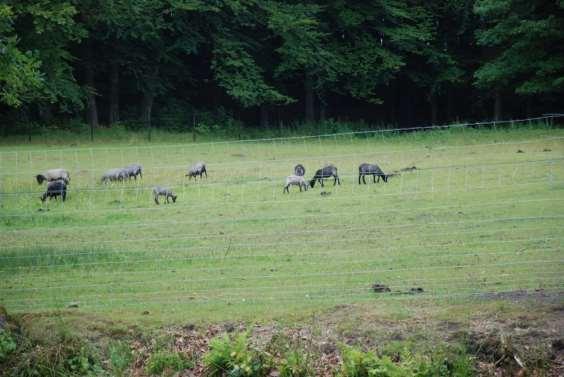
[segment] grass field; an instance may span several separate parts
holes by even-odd
[[[462,302],[469,311],[498,292],[531,291],[562,292],[564,285],[564,130],[540,126],[503,129],[459,129],[419,133],[352,135],[245,142],[71,146],[0,146],[0,303],[13,313],[93,313],[110,318],[149,324],[173,323],[183,321],[263,320],[276,319],[289,321],[344,304],[361,304],[399,317],[417,307],[439,308]],[[283,183],[297,162],[306,165],[306,177],[328,162],[337,165],[343,184],[334,187],[331,181],[302,193],[292,186],[289,195],[282,192]],[[39,197],[44,187],[37,184],[33,175],[58,166],[70,170],[71,180],[67,202],[40,202]],[[135,162],[144,165],[144,179],[118,184],[99,184],[103,171]],[[358,164],[375,161],[387,173],[415,166],[415,170],[402,172],[385,183],[358,185]],[[179,194],[176,204],[155,206],[151,196],[152,185],[167,185]],[[196,182],[183,176],[190,162],[207,161],[209,178]],[[370,288],[374,282],[387,285],[392,292],[376,293]],[[423,288],[423,292],[413,294],[412,288]]]

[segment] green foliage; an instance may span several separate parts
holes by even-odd
[[[305,352],[301,350],[290,350],[285,356],[285,358],[280,361],[280,377],[306,377],[315,376],[315,372],[312,367],[309,359],[309,355]]]
[[[482,21],[482,26],[476,31],[476,39],[478,44],[488,49],[490,56],[475,73],[476,85],[482,88],[507,88],[519,94],[528,95],[555,92],[561,92],[564,88],[564,52],[560,46],[564,45],[564,8],[554,2],[519,0],[478,0],[473,8]]]
[[[226,89],[227,93],[246,107],[259,105],[263,103],[290,103],[292,99],[281,94],[271,86],[264,82],[261,68],[257,66],[254,60],[246,50],[245,46],[241,41],[220,37],[215,40],[214,59],[212,62],[212,68],[219,85]]]
[[[9,354],[16,350],[16,343],[8,331],[4,329],[0,329],[0,364],[9,356]]]
[[[16,30],[19,45],[24,46],[26,51],[33,51],[32,55],[26,52],[31,59],[32,56],[36,63],[27,62],[28,81],[32,84],[29,90],[33,90],[35,102],[56,104],[59,110],[68,112],[78,110],[82,108],[83,91],[76,81],[72,64],[74,57],[70,50],[72,44],[80,42],[86,35],[86,31],[82,25],[76,22],[77,10],[71,2],[62,0],[52,1],[43,0],[39,1],[24,0],[12,2],[12,8],[14,24],[27,26]],[[31,80],[36,70],[41,72],[42,85],[38,86],[37,79]]]
[[[28,344],[25,349],[14,358],[13,364],[15,364],[11,369],[12,375],[20,377],[43,376],[103,376],[104,372],[99,363],[98,359],[89,346],[80,343],[76,341],[67,341],[58,345],[38,345],[32,347]]]
[[[339,376],[344,377],[450,377],[469,377],[474,375],[472,363],[468,355],[461,349],[448,350],[442,349],[436,351],[431,355],[427,357],[413,353],[403,346],[397,352],[393,352],[392,355],[386,355],[378,356],[369,352],[364,352],[352,347],[346,347],[342,350],[343,362]]]
[[[231,338],[227,335],[212,339],[210,343],[210,350],[204,357],[204,363],[206,367],[206,376],[211,377],[224,377],[222,376],[235,377],[243,376],[250,377],[259,377],[268,375],[270,368],[271,361],[268,354],[259,352],[250,348],[248,342],[246,335],[240,334]]]
[[[170,375],[176,372],[193,367],[194,365],[192,361],[186,358],[186,356],[180,353],[163,350],[152,354],[147,362],[146,371],[151,375]]]
[[[15,33],[13,24],[15,17],[13,10],[9,5],[4,4],[0,4],[0,103],[4,103],[13,107],[18,107],[25,103],[33,100],[37,98],[39,89],[42,88],[43,82],[40,71],[41,63],[38,59],[37,55],[30,51],[21,51],[18,45],[19,40]]]
[[[120,341],[111,342],[108,348],[108,352],[110,363],[111,368],[113,373],[118,377],[123,376],[126,370],[130,364],[132,360],[132,353],[130,348],[128,344],[124,342]]]

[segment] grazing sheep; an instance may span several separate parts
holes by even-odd
[[[58,169],[53,169],[47,170],[44,174],[40,174],[36,175],[36,179],[39,185],[40,184],[41,184],[45,181],[55,181],[60,179],[65,181],[66,184],[69,184],[70,180],[70,176],[68,171],[64,169],[60,168]]]
[[[161,196],[165,196],[166,200],[166,203],[169,203],[169,198],[171,198],[174,204],[176,202],[177,196],[170,189],[163,187],[158,186],[153,188],[153,194],[154,200],[157,205],[159,205],[158,197]]]
[[[359,176],[358,183],[361,184],[361,177],[364,184],[366,184],[365,177],[367,175],[372,175],[374,183],[377,183],[376,177],[378,177],[378,183],[381,177],[386,183],[389,177],[375,164],[364,163],[359,166]]]
[[[105,183],[116,181],[122,181],[129,177],[128,173],[125,169],[121,168],[117,168],[116,169],[112,169],[108,170],[102,177],[100,182]]]
[[[129,180],[132,177],[134,177],[136,181],[138,174],[142,179],[142,165],[138,164],[131,164],[127,166],[123,169],[127,172],[127,176]]]
[[[60,196],[62,197],[62,201],[64,202],[66,198],[66,191],[67,185],[64,179],[57,180],[48,182],[46,191],[40,198],[43,203],[47,198],[51,199]]]
[[[302,187],[306,192],[307,190],[307,184],[305,179],[303,176],[295,175],[291,175],[286,178],[286,184],[285,184],[283,192],[285,192],[289,193],[289,187],[292,185],[298,186],[300,190],[301,193],[302,191]]]
[[[294,174],[297,176],[304,176],[306,171],[305,172],[305,167],[301,164],[297,164],[294,168]]]
[[[333,165],[327,165],[321,169],[317,170],[313,178],[312,178],[310,182],[310,186],[313,188],[315,184],[316,181],[320,181],[321,187],[324,187],[324,179],[331,178],[329,177],[334,177],[334,185],[339,184],[340,186],[340,180],[337,173],[337,168]]]
[[[186,174],[190,179],[199,175],[200,179],[202,178],[202,174],[206,174],[205,175],[207,179],[207,175],[206,166],[204,162],[198,162],[195,164],[189,169],[187,174]]]

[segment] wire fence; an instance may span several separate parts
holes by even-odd
[[[554,297],[564,293],[564,262],[562,251],[564,220],[564,135],[548,124],[555,116],[519,120],[295,137],[186,144],[110,147],[0,150],[0,304],[15,312],[51,312],[78,306],[81,311],[119,312],[134,316],[145,310],[201,315],[210,309],[236,316],[245,310],[299,310],[342,303],[360,303],[454,299],[465,301],[502,297],[505,292],[543,292]],[[334,185],[331,179],[304,192],[283,193],[284,180],[297,162],[306,165],[309,180],[317,169],[330,162],[338,167],[341,185]],[[54,167],[65,167],[72,173],[67,200],[40,202],[38,196],[46,189],[32,180],[35,174]],[[144,166],[143,178],[103,186],[98,179],[107,168],[123,166],[136,161]],[[360,182],[357,165],[366,161],[378,163],[388,175],[388,182]],[[155,184],[166,185],[178,194],[178,202],[156,206],[150,192]],[[193,181],[184,176],[190,162],[206,160],[209,177]],[[481,133],[420,133],[414,131],[491,128]],[[546,127],[522,130],[504,126],[542,121]],[[387,287],[384,292],[374,291],[374,283]]]

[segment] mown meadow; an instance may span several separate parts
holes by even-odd
[[[291,322],[347,303],[376,308],[399,317],[419,306],[442,308],[462,303],[470,313],[477,304],[517,291],[559,293],[564,285],[562,249],[564,218],[564,131],[558,128],[536,125],[479,129],[466,128],[404,133],[391,132],[231,142],[104,144],[0,147],[0,303],[11,313],[94,314],[127,322],[155,325],[185,321],[208,323],[229,320],[267,321],[273,319]],[[306,166],[306,179],[326,163],[337,165],[342,184],[333,187],[333,180],[302,193],[295,186],[285,195],[281,188],[297,162]],[[39,201],[45,186],[39,186],[33,177],[47,168],[66,167],[72,174],[67,201]],[[102,185],[99,180],[105,170],[135,162],[143,164],[143,179]],[[358,165],[363,162],[376,163],[391,176],[388,182],[358,184]],[[154,185],[168,186],[179,195],[176,204],[154,204],[150,190]],[[209,178],[194,180],[184,176],[190,164],[201,160],[207,162]],[[383,292],[374,292],[373,284],[385,285]]]

